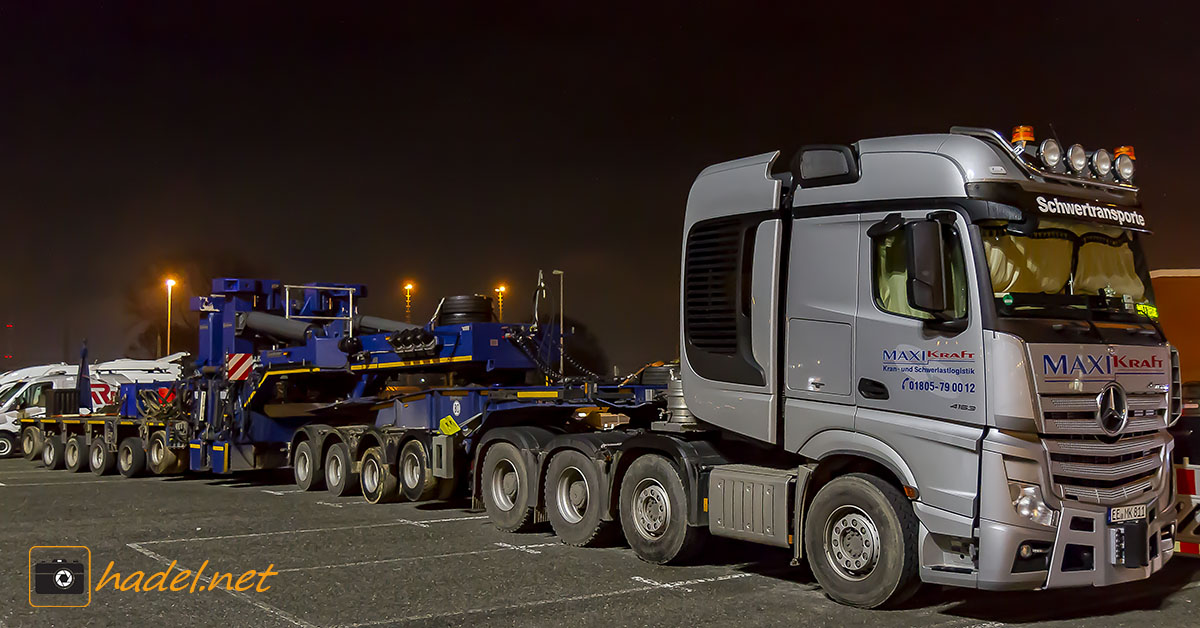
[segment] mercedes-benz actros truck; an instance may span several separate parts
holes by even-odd
[[[268,464],[292,466],[302,490],[361,491],[370,502],[431,499],[465,489],[501,530],[518,531],[545,520],[568,545],[591,545],[620,532],[637,555],[656,564],[695,558],[709,534],[788,548],[796,565],[806,560],[825,593],[841,603],[870,608],[898,604],[923,582],[995,590],[1104,586],[1147,578],[1173,557],[1178,513],[1170,465],[1173,445],[1167,429],[1181,414],[1178,356],[1161,333],[1142,249],[1148,226],[1133,181],[1134,151],[1066,147],[1018,126],[1011,141],[982,128],[802,147],[785,166],[774,152],[711,166],[691,186],[683,228],[679,363],[619,381],[565,379],[532,349],[549,337],[533,326],[464,318],[388,333],[356,330],[354,300],[337,300],[326,286],[303,286],[300,306],[274,283],[218,279],[216,300],[238,306],[237,320],[256,316],[266,340],[255,344],[206,302],[197,308],[213,336],[197,381],[181,383],[180,399],[195,400],[171,421],[172,441],[189,442],[192,469],[226,472]],[[294,321],[290,311],[311,302],[338,306],[310,320]],[[438,386],[408,376],[437,368]],[[350,399],[318,398],[318,391],[349,390]],[[384,382],[390,371],[409,377],[407,387]]]

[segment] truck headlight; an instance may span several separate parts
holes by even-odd
[[[1015,511],[1021,517],[1042,525],[1053,527],[1057,524],[1059,512],[1049,507],[1043,500],[1038,486],[1009,481],[1010,494]]]

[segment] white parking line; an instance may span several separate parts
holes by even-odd
[[[686,592],[691,592],[693,590],[682,586],[678,583],[662,583],[646,578],[638,576],[630,578],[634,581],[649,585],[656,588],[670,589],[674,589]]]
[[[754,574],[746,573],[735,573],[722,576],[685,580],[669,583],[646,585],[607,592],[594,593],[525,602],[513,604],[439,613],[435,613],[347,624],[340,628],[356,628],[392,624],[400,624],[423,620],[453,618],[501,611],[516,610],[546,605],[587,600],[661,589],[665,587],[680,590],[692,585],[704,584],[748,577]],[[635,577],[634,581],[641,581]]]
[[[402,557],[341,563],[335,564],[293,568],[276,570],[280,573],[298,572],[382,564],[408,562],[459,557],[516,550],[531,553],[541,553],[528,548],[539,548],[553,546],[563,546],[558,543],[544,543],[519,546],[500,543],[495,543],[502,547],[471,551],[466,551],[420,556]]]
[[[218,588],[234,597],[242,600],[276,617],[293,625],[308,628],[316,628],[316,626],[278,608],[253,597],[243,592],[222,588]],[[180,566],[176,560],[172,561],[161,555],[141,547],[139,543],[128,543],[128,547],[158,562],[169,566],[174,562],[176,571],[193,571]],[[199,575],[197,579],[207,584],[211,583],[211,578]]]
[[[343,503],[332,502],[322,501],[318,501],[317,504],[325,506],[340,508],[345,506],[368,505],[372,505],[368,502],[364,501],[351,501]]]
[[[278,496],[286,495],[288,494],[305,492],[299,489],[287,490],[274,490],[262,489],[261,488],[262,492]]]
[[[60,482],[23,483],[15,484],[5,484],[2,486],[11,487],[27,487],[50,486],[71,486],[83,484],[104,483],[116,483],[123,480],[115,478],[107,480],[94,480],[72,481],[68,480]],[[128,481],[128,478],[123,479]]]
[[[404,520],[367,524],[289,530],[202,537],[166,539],[143,541],[137,543],[143,545],[200,541],[206,541],[247,538],[256,538],[280,535],[313,533],[360,529],[367,529],[418,524],[425,528],[430,524],[487,519],[486,515],[475,516],[453,517],[439,519],[423,520],[416,522]]]

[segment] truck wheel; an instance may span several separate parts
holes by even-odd
[[[27,426],[22,433],[22,452],[25,459],[31,461],[37,459],[41,454],[44,443],[44,437],[42,431],[37,426]]]
[[[6,432],[0,432],[0,458],[6,458],[15,455],[16,445],[16,440],[13,435]]]
[[[156,475],[163,475],[177,472],[178,458],[169,445],[166,432],[162,430],[157,430],[151,434],[147,455],[149,469]]]
[[[116,456],[118,473],[127,478],[137,477],[143,475],[146,469],[146,453],[140,438],[136,437],[127,437],[120,442]]]
[[[629,467],[622,481],[619,506],[621,523],[625,538],[637,555],[645,561],[657,564],[677,563],[685,561],[700,549],[706,536],[705,528],[689,526],[687,520],[687,501],[682,481],[674,465],[664,456],[649,454],[637,458]]]
[[[519,450],[512,444],[505,442],[498,442],[491,446],[485,455],[481,478],[482,496],[486,511],[493,524],[502,531],[511,532],[525,531],[532,525],[534,508],[530,504],[535,501],[529,493],[530,489],[525,479],[527,475],[526,463]]]
[[[293,457],[293,467],[295,482],[298,488],[303,491],[310,491],[319,490],[325,487],[324,469],[318,457],[314,453],[311,444],[308,440],[298,443]]]
[[[863,608],[873,608],[900,603],[915,593],[920,584],[917,551],[918,522],[911,504],[898,489],[877,476],[856,473],[833,479],[818,492],[808,510],[804,527],[805,550],[809,564],[818,582],[829,597],[842,604]]]
[[[391,466],[385,463],[383,451],[380,447],[372,447],[367,449],[362,459],[360,475],[360,481],[362,493],[366,500],[373,504],[398,502],[400,498],[399,483],[396,473]]]
[[[64,453],[64,463],[67,470],[73,473],[78,473],[88,469],[87,447],[84,435],[76,435],[68,440],[65,446]]]
[[[410,501],[424,501],[432,499],[437,495],[438,483],[428,465],[425,446],[418,440],[414,439],[405,443],[401,450],[399,462],[401,488],[405,497]]]
[[[352,465],[347,446],[342,443],[334,443],[329,449],[325,459],[325,478],[327,490],[335,496],[344,496],[351,495],[360,490],[358,474],[352,472]]]
[[[116,467],[116,453],[110,450],[102,440],[97,439],[92,445],[89,451],[89,466],[92,473],[99,476],[112,474]]]
[[[605,490],[603,479],[592,461],[579,451],[565,450],[551,457],[546,476],[544,492],[548,517],[555,533],[565,544],[582,547],[600,544],[609,539],[614,528],[611,521],[603,521],[601,517],[601,493]]]
[[[64,455],[65,445],[59,435],[50,435],[45,440],[42,451],[42,460],[44,465],[47,469],[56,470],[64,468]]]

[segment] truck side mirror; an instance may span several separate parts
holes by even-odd
[[[947,320],[954,317],[950,309],[951,296],[949,292],[950,283],[945,262],[945,255],[942,223],[936,220],[919,220],[910,222],[905,225],[907,240],[907,296],[910,306],[917,310],[928,312],[940,320]]]

